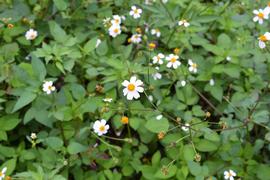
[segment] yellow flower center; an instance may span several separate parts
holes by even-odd
[[[117,29],[118,28],[114,29],[114,33],[118,33],[120,31]]]
[[[173,63],[176,62],[177,59],[174,57],[172,58],[171,59],[170,61]]]
[[[264,18],[264,14],[260,12],[259,14],[258,12],[258,16],[261,20],[262,19]]]
[[[124,115],[121,119],[121,122],[124,124],[128,124],[129,120],[129,118],[125,116]]]
[[[119,19],[115,19],[115,23],[118,24],[119,24]]]
[[[103,125],[102,124],[99,128],[99,129],[101,132],[105,131],[105,126]]]
[[[264,42],[268,41],[267,40],[266,36],[265,35],[261,35],[259,38],[259,40],[263,41]]]
[[[135,9],[134,12],[134,14],[138,14],[138,9]]]
[[[156,44],[154,43],[150,43],[149,46],[150,49],[152,49],[156,48]]]
[[[4,175],[2,174],[4,173],[0,172],[0,177]]]
[[[191,66],[194,68],[197,68],[197,64],[195,63],[194,62]]]
[[[53,86],[48,86],[48,88],[51,92],[53,90]]]
[[[128,88],[129,91],[134,91],[135,89],[135,85],[131,83],[130,83],[127,88]]]
[[[268,7],[270,7],[270,1],[268,4]]]

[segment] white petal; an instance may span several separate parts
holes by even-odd
[[[266,45],[263,41],[259,41],[259,47],[263,49],[264,47],[265,49]]]
[[[167,65],[168,69],[169,68],[172,66],[172,62],[169,62]]]
[[[130,83],[135,84],[136,80],[136,76],[132,76],[130,80]]]
[[[257,17],[256,15],[253,19],[254,22],[257,22],[259,19],[258,15]]]
[[[135,99],[138,99],[140,96],[140,94],[136,91],[134,91],[133,95]]]
[[[122,82],[122,85],[126,87],[129,85],[129,81],[125,80],[126,81]]]
[[[143,87],[137,87],[136,90],[137,91],[141,93],[145,90],[144,89]]]
[[[133,98],[133,93],[129,92],[127,95],[127,99],[130,100],[134,99]]]
[[[136,86],[142,86],[143,84],[144,83],[140,80],[137,80],[135,83]]]
[[[126,96],[128,92],[128,89],[126,88],[122,90],[124,91],[123,92],[124,96]]]

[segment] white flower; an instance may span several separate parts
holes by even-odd
[[[151,103],[153,101],[153,97],[154,96],[150,95],[149,94],[148,99]]]
[[[232,170],[228,170],[230,171],[224,171],[224,179],[234,180],[234,176],[236,176],[236,173]]]
[[[0,175],[0,180],[4,180],[6,171],[7,171],[7,167],[5,167],[1,170]]]
[[[253,14],[255,14],[255,17],[253,19],[254,22],[257,22],[258,20],[259,24],[263,24],[264,19],[268,19],[268,13],[264,10],[260,9],[258,10],[253,10]]]
[[[231,57],[229,56],[227,56],[226,59],[227,61],[231,61]]]
[[[167,3],[169,1],[167,0],[162,0],[163,3]]]
[[[211,85],[209,86],[214,86],[215,84],[215,83],[214,79],[210,79],[209,83]]]
[[[259,40],[259,47],[262,49],[266,47],[266,42],[270,40],[270,33],[268,32],[267,32],[263,35],[262,35],[258,38]]]
[[[96,48],[100,45],[101,41],[100,39],[97,39],[96,44],[95,48],[96,46]]]
[[[33,140],[37,138],[37,137],[36,133],[31,133],[30,137],[32,138],[30,139],[34,139]]]
[[[95,121],[95,122],[93,126],[94,132],[98,134],[98,136],[100,136],[107,133],[109,128],[109,125],[106,125],[106,120],[102,119],[99,121],[100,120]]]
[[[26,33],[25,36],[27,40],[33,40],[38,36],[38,32],[33,29],[29,29]]]
[[[123,93],[125,97],[126,95],[128,100],[137,99],[141,96],[140,95],[139,93],[142,93],[144,90],[144,88],[140,86],[143,86],[143,82],[135,77],[136,76],[132,76],[130,79],[130,81],[125,80],[122,84],[125,88],[123,89]]]
[[[154,80],[157,80],[162,78],[162,74],[161,74],[157,72],[157,73],[152,74]]]
[[[183,88],[186,84],[186,81],[184,80],[181,81],[181,85]]]
[[[115,37],[120,34],[121,34],[121,29],[119,25],[113,25],[109,28],[109,32],[110,36]]]
[[[190,124],[189,123],[185,123],[185,125],[184,125],[180,128],[184,131],[188,131],[190,126]]]
[[[131,17],[132,15],[134,19],[136,19],[140,18],[142,11],[143,10],[136,7],[137,6],[133,6],[132,5],[131,10],[129,13]]]
[[[165,58],[167,59],[165,60],[169,61],[167,65],[168,69],[169,68],[173,67],[175,69],[179,68],[177,67],[181,65],[180,61],[178,61],[179,57],[179,56],[172,54],[171,54]]]
[[[106,102],[111,103],[113,99],[111,98],[104,98],[103,101]]]
[[[152,29],[151,32],[152,35],[156,35],[156,37],[160,37],[161,33],[159,29]]]
[[[265,6],[264,12],[268,14],[270,13],[270,1],[267,6],[266,8]]]
[[[197,64],[195,63],[190,59],[188,61],[189,66],[190,64],[189,70],[190,72],[197,73]]]
[[[111,21],[112,25],[116,25],[120,26],[121,22],[121,17],[118,15],[113,15],[113,19]]]
[[[51,81],[45,81],[43,85],[43,91],[47,93],[47,94],[51,94],[52,92],[56,90],[55,86],[53,86],[53,82]]]
[[[156,116],[157,121],[158,120],[161,120],[163,117],[163,115],[160,115]]]
[[[103,20],[103,25],[106,27],[109,23],[111,20],[111,18],[106,18],[104,19]]]
[[[132,43],[136,43],[137,44],[141,42],[142,40],[141,38],[141,34],[135,34],[133,35],[132,35],[131,39],[130,39]]]
[[[190,26],[190,22],[189,24],[186,20],[180,20],[179,22],[178,20],[178,25],[181,26],[187,27]]]
[[[157,64],[163,64],[163,60],[161,59],[165,58],[164,54],[160,53],[158,55],[153,57],[152,60],[153,58],[153,64],[159,63]]]

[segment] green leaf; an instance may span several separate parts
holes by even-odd
[[[75,154],[86,151],[88,149],[87,146],[85,146],[77,142],[72,142],[68,145],[67,149],[70,154]]]
[[[2,164],[1,168],[0,169],[3,169],[5,166],[7,168],[6,175],[11,175],[15,169],[16,167],[17,160],[15,159],[11,159]]]
[[[62,43],[66,43],[65,42],[67,39],[68,38],[66,32],[54,21],[49,21],[48,25],[49,24],[50,31],[55,40]]]
[[[165,132],[169,129],[169,124],[168,120],[164,118],[160,120],[158,120],[154,118],[155,119],[151,119],[146,122],[145,127],[150,131],[154,133]]]
[[[14,107],[12,112],[14,112],[18,110],[32,102],[37,96],[35,93],[27,91],[23,92],[22,94],[16,103]]]
[[[183,154],[184,158],[188,163],[188,161],[192,161],[194,159],[195,153],[193,147],[190,145],[185,145],[183,149]]]
[[[0,118],[0,130],[4,131],[8,131],[13,129],[19,124],[20,120],[17,116],[11,115],[7,115]]]
[[[209,152],[214,151],[218,149],[218,144],[215,143],[208,140],[202,139],[197,143],[196,143],[195,147],[197,147],[195,148],[202,152]]]
[[[48,146],[57,151],[58,150],[60,150],[63,145],[63,143],[62,139],[61,139],[57,137],[49,137],[45,139],[45,142]]]
[[[34,74],[38,77],[40,81],[43,81],[45,79],[46,73],[46,68],[40,59],[39,59],[34,56],[32,56],[32,66]]]
[[[96,47],[97,37],[93,38],[86,43],[83,48],[83,51],[87,54],[88,54],[93,51]]]
[[[66,9],[68,7],[68,3],[64,0],[53,0],[54,3],[58,10],[62,11]]]
[[[189,161],[188,163],[188,167],[191,174],[195,176],[197,176],[201,174],[202,172],[202,168],[199,164],[192,161]]]

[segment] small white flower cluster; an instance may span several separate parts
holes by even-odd
[[[121,26],[120,26],[122,22],[122,20],[125,20],[125,17],[124,16],[120,17],[119,15],[113,15],[112,21],[109,17],[109,19],[107,18],[104,20],[103,20],[105,24],[107,21],[110,21],[109,34],[111,36],[114,38],[120,34],[121,34]]]
[[[143,35],[139,34],[135,33],[137,34],[132,35],[131,39],[130,37],[130,42],[136,44],[138,44],[142,41],[141,36]]]
[[[6,175],[7,167],[4,167],[0,172],[0,180],[4,180],[4,179]]]
[[[54,86],[52,81],[44,81],[43,86],[43,91],[47,93],[47,94],[51,94],[52,92],[56,90],[55,86]]]
[[[33,29],[30,29],[26,32],[25,37],[27,40],[33,40],[38,36],[38,32]]]
[[[236,175],[236,173],[232,170],[228,170],[230,171],[224,171],[224,179],[229,180],[234,180],[234,178]]]
[[[270,3],[268,3],[268,5],[263,9],[253,10],[253,13],[255,16],[253,19],[254,22],[258,22],[260,25],[264,23],[264,20],[267,20],[269,18],[270,10]],[[261,49],[264,49],[266,47],[266,43],[270,40],[270,33],[268,32],[265,33],[258,38],[259,42],[258,44]]]
[[[187,27],[186,28],[190,26],[190,24],[187,20],[183,19],[183,20],[178,21],[178,25],[181,26]]]
[[[159,29],[152,29],[151,31],[151,35],[154,35],[159,38],[161,35],[161,33]]]
[[[133,17],[135,19],[136,19],[140,18],[142,13],[142,9],[139,8],[135,6],[132,6],[131,8],[131,12],[130,10],[129,15]]]

